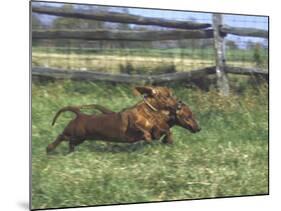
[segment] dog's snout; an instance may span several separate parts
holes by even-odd
[[[201,127],[197,127],[193,129],[193,132],[196,133],[201,131]]]

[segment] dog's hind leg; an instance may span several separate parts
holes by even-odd
[[[67,153],[71,153],[74,152],[75,148],[75,146],[77,146],[85,141],[85,139],[80,139],[71,137],[69,140],[69,152]]]
[[[58,135],[58,136],[55,141],[48,145],[46,149],[47,153],[49,153],[55,149],[62,141],[66,140],[66,137],[62,134]]]
[[[74,152],[75,144],[75,139],[74,138],[70,138],[69,141],[69,149],[68,153],[70,153]]]

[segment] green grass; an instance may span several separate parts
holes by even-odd
[[[64,106],[97,103],[117,111],[138,102],[141,98],[133,97],[130,85],[114,85],[107,83],[76,82],[72,81],[61,81],[32,84],[32,208],[64,207],[107,204],[186,199],[263,194],[268,194],[268,97],[267,86],[262,84],[258,87],[252,87],[248,81],[238,81],[240,89],[232,88],[233,92],[228,98],[220,97],[214,90],[204,92],[195,88],[188,88],[183,84],[171,85],[176,96],[188,104],[192,109],[202,128],[200,133],[192,134],[186,130],[178,127],[173,127],[174,145],[165,145],[158,141],[149,144],[142,142],[134,144],[120,144],[101,142],[87,141],[78,147],[75,152],[70,155],[66,155],[68,148],[67,143],[62,143],[53,155],[46,155],[45,148],[62,130],[73,115],[67,112],[61,116],[54,127],[50,126],[52,119],[57,110]]]

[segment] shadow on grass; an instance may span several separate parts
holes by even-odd
[[[76,152],[84,152],[86,151],[92,153],[90,152],[107,153],[130,153],[139,151],[140,152],[151,148],[163,146],[172,146],[169,144],[165,144],[158,140],[154,140],[152,143],[148,143],[144,141],[137,142],[135,143],[115,143],[111,142],[95,141],[86,141],[80,145],[76,147],[75,146],[75,151],[71,153],[69,153],[68,148],[68,144],[57,148],[53,151],[48,153],[45,153],[51,158],[52,156],[65,155],[63,156],[71,155]]]
[[[158,141],[156,140],[149,144],[144,141],[128,144],[130,143],[121,143],[101,142],[92,142],[88,144],[87,148],[92,152],[101,152],[120,153],[125,152],[129,153],[139,151],[153,147],[157,147],[159,145],[165,145],[167,144],[162,144],[161,141]]]

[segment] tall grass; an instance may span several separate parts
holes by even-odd
[[[31,50],[35,53],[45,53],[67,55],[67,54],[86,55],[90,56],[93,55],[97,55],[112,56],[117,55],[122,56],[126,56],[130,55],[133,56],[149,58],[154,57],[178,57],[182,56],[187,57],[191,57],[194,59],[207,59],[205,58],[211,59],[215,58],[215,52],[213,48],[208,47],[203,49],[205,50],[203,52],[202,48],[171,48],[161,49],[139,48],[116,48],[111,49],[91,48],[77,48],[53,47],[49,48],[47,47],[43,47],[33,46]],[[241,60],[249,62],[255,62],[255,53],[256,49],[254,48],[252,49],[227,49],[226,53],[227,55],[227,60],[232,61],[241,61]],[[268,53],[267,49],[259,48],[259,53],[262,58],[268,59]]]
[[[90,70],[106,72],[118,73],[122,72],[123,67],[130,65],[133,69],[143,71],[141,73],[152,72],[159,67],[174,66],[175,71],[188,71],[216,65],[215,64],[215,58],[214,49],[210,48],[203,49],[194,49],[190,48],[184,49],[177,48],[165,49],[95,49],[91,48],[87,49],[73,48],[56,48],[35,47],[31,48],[33,52],[32,63],[35,66],[55,67],[53,68]],[[251,68],[256,67],[263,68],[267,68],[268,52],[264,49],[260,49],[258,52],[253,50],[233,49],[228,49],[226,52],[226,57],[227,65]],[[257,62],[257,58],[261,58],[258,64]]]
[[[116,111],[138,102],[140,98],[133,96],[129,85],[115,85],[107,83],[64,81],[37,83],[32,83],[32,208],[45,208],[64,207],[154,201],[205,198],[216,197],[263,194],[268,194],[268,89],[266,84],[252,85],[247,81],[238,79],[239,89],[232,87],[233,93],[228,97],[220,97],[215,90],[204,92],[198,89],[188,87],[184,84],[170,84],[176,96],[188,104],[199,122],[202,129],[200,133],[192,134],[186,130],[178,127],[173,127],[174,145],[164,145],[159,141],[155,141],[151,144],[141,142],[134,144],[122,144],[88,141],[79,146],[73,154],[66,155],[68,148],[67,143],[62,143],[53,155],[46,155],[45,148],[62,130],[73,115],[69,113],[63,114],[53,128],[50,123],[56,111],[63,106],[97,103]],[[91,114],[96,111],[86,111]]]

